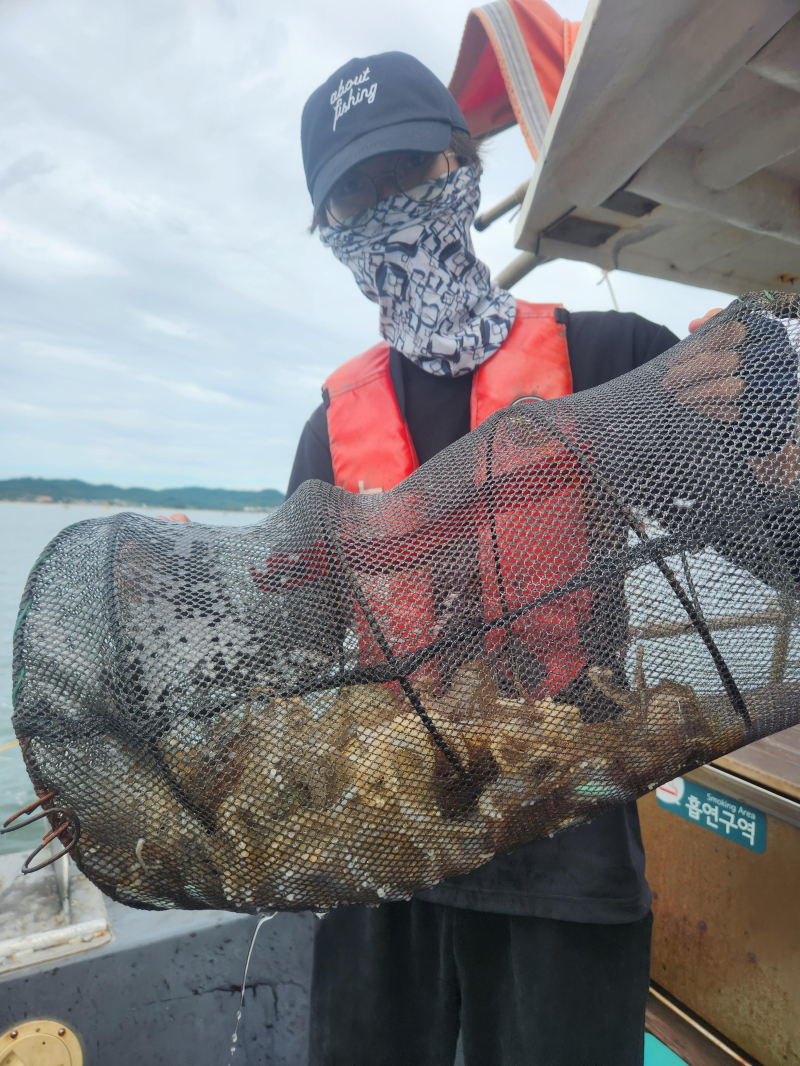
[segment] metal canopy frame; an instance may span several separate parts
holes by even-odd
[[[800,292],[800,0],[672,0],[658,5],[649,0],[591,0],[547,128],[537,169],[526,191],[515,234],[516,246],[524,252],[497,278],[508,287],[544,260],[566,258],[733,293],[768,287]]]

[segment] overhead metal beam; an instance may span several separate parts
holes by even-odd
[[[709,189],[698,180],[695,174],[696,154],[691,149],[672,144],[661,149],[638,172],[627,187],[633,191],[672,206],[700,212],[754,233],[779,238],[800,245],[800,199],[795,183],[769,171],[763,171],[746,179],[731,189],[717,190]]]
[[[587,11],[557,100],[540,157],[542,162],[529,188],[516,231],[516,246],[534,250],[538,233],[570,208],[594,208],[625,183],[685,122],[717,90],[758,51],[800,10],[800,0],[755,0],[733,4],[726,0],[674,0],[656,5],[650,0],[596,0]]]
[[[502,289],[509,289],[536,267],[548,261],[548,257],[527,252],[523,252],[495,276],[495,281]]]
[[[524,199],[530,180],[530,178],[517,187],[513,193],[477,217],[473,225],[476,230],[480,232],[485,230],[490,225],[515,207],[521,205]]]
[[[700,182],[708,188],[716,190],[729,189],[800,148],[800,94],[780,86],[769,84],[766,91],[731,110],[726,116],[726,131],[703,147],[695,161],[695,173]]]
[[[800,92],[800,14],[789,21],[746,65],[748,69],[758,75],[784,87]]]

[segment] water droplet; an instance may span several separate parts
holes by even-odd
[[[233,1056],[237,1050],[235,1046],[238,1041],[238,1029],[242,1018],[245,999],[246,984],[247,976],[252,955],[255,945],[258,933],[264,923],[274,918],[276,911],[259,918],[252,936],[245,964],[241,987],[241,991],[240,1006],[236,1014],[236,1022],[232,1038],[232,1045],[230,1049],[230,1055]]]

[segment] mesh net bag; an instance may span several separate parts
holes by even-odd
[[[87,876],[118,901],[149,908],[314,909],[400,898],[483,864],[499,851],[582,823],[738,746],[800,721],[800,647],[796,626],[800,569],[798,401],[799,297],[767,293],[747,296],[647,366],[597,389],[554,401],[526,401],[507,407],[382,496],[360,496],[310,481],[274,514],[253,526],[232,528],[171,524],[128,513],[79,523],[58,535],[37,562],[25,590],[15,646],[15,726],[36,793],[72,815],[73,854]]]

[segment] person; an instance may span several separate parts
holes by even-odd
[[[302,118],[303,161],[314,212],[312,228],[337,259],[351,270],[360,290],[378,305],[381,342],[332,373],[300,437],[287,494],[313,478],[359,493],[384,492],[496,411],[524,395],[552,398],[594,387],[646,363],[677,342],[671,331],[632,313],[569,313],[559,306],[529,304],[498,288],[473,250],[469,231],[479,203],[480,157],[456,101],[431,71],[409,55],[393,52],[350,60],[309,97]],[[635,803],[564,833],[520,847],[470,873],[420,893],[410,901],[336,909],[322,919],[315,941],[309,1053],[312,1066],[446,1066],[453,1063],[460,1034],[466,1066],[634,1066],[643,1060],[644,1014],[649,981],[650,897]]]
[[[469,231],[479,203],[480,159],[456,101],[433,73],[409,55],[393,52],[350,60],[310,96],[302,116],[303,160],[319,238],[353,274],[360,290],[378,305],[381,342],[328,377],[320,404],[302,430],[287,494],[312,477],[360,493],[384,492],[499,408],[526,394],[549,398],[588,389],[642,365],[677,342],[671,331],[632,313],[568,313],[561,307],[529,305],[498,288],[473,250]],[[334,910],[323,919],[315,940],[310,1047],[311,1066],[442,1066],[453,1062],[460,1032],[465,1065],[633,1066],[642,1062],[652,916],[636,807],[633,803],[550,839],[536,841],[404,902]]]

